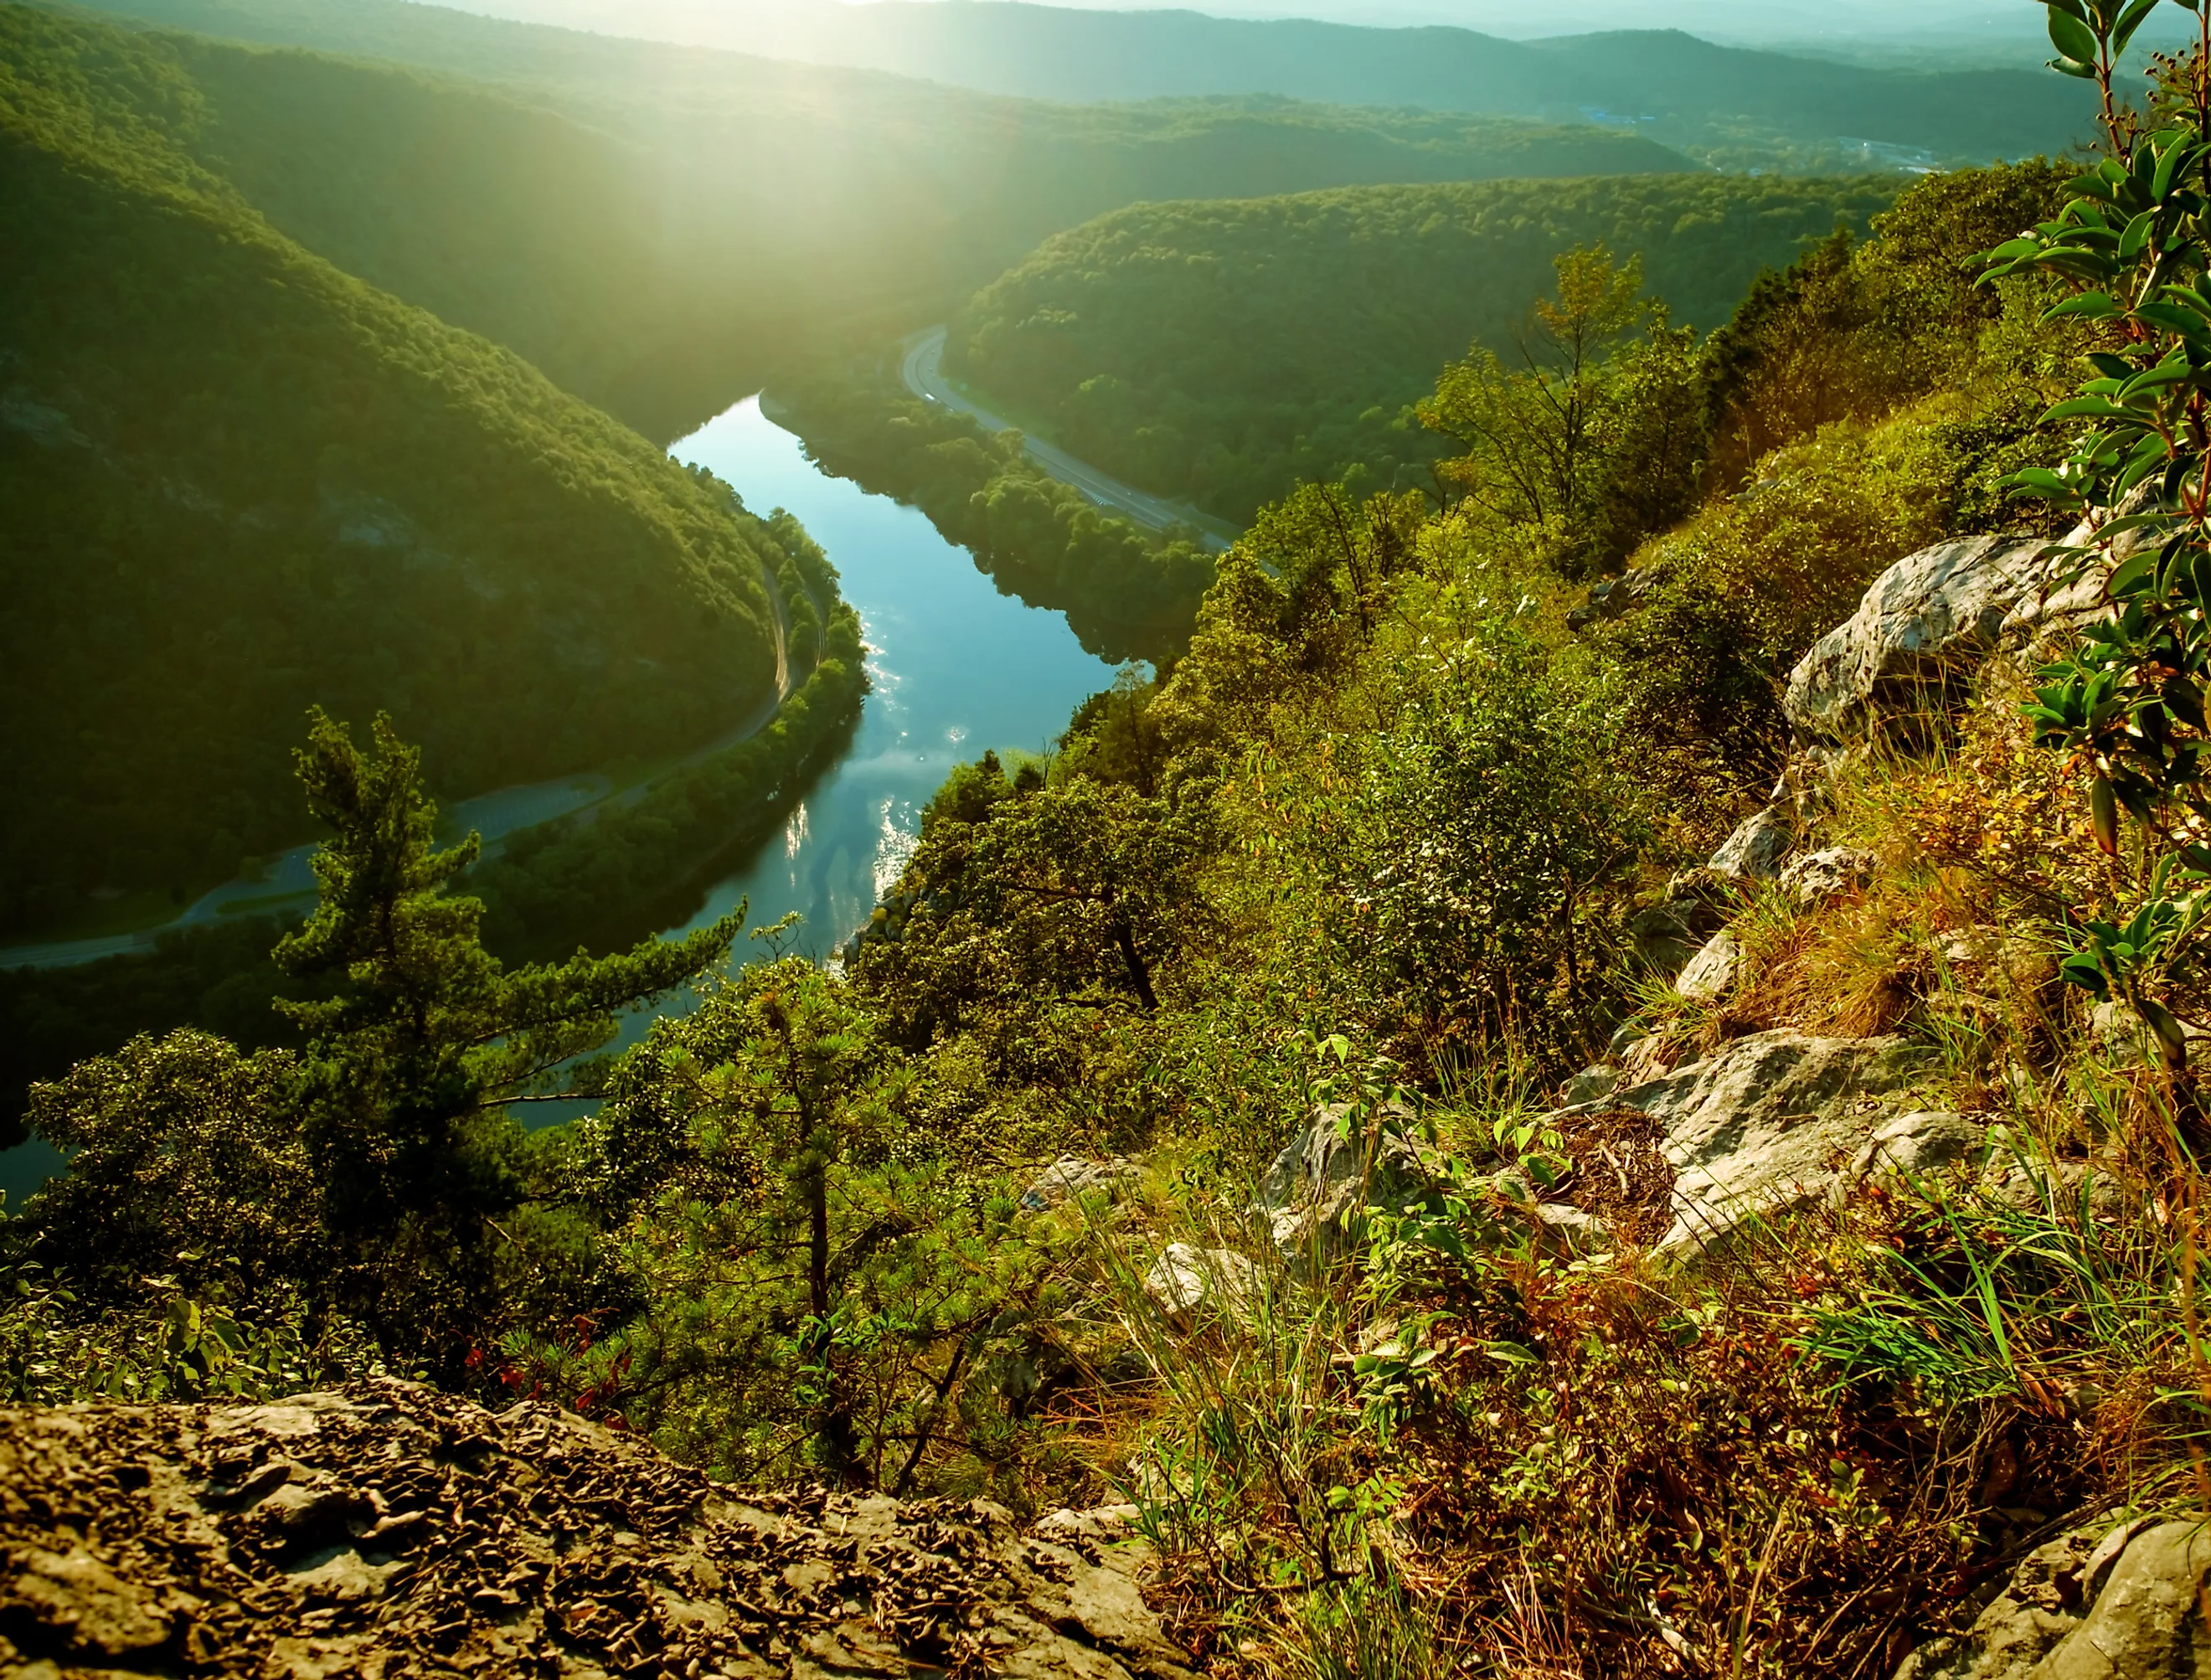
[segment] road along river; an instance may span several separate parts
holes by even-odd
[[[873,687],[851,750],[809,791],[779,836],[689,901],[689,913],[663,931],[674,935],[708,924],[746,897],[752,926],[764,926],[796,910],[804,920],[784,949],[827,958],[863,925],[911,851],[921,809],[952,768],[989,749],[1036,753],[1051,744],[1081,700],[1112,682],[1114,670],[1084,652],[1061,614],[1032,608],[1001,591],[966,549],[946,543],[922,512],[817,470],[794,437],[766,417],[757,397],[744,400],[669,449],[679,460],[711,469],[762,514],[781,506],[797,517],[839,569],[843,595],[862,614]],[[53,1151],[36,1142],[0,1154],[0,1186],[12,1208],[59,1166]],[[524,1107],[533,1126],[562,1119],[567,1104]],[[760,946],[740,941],[735,961],[766,955]],[[633,1042],[648,1022],[630,1022],[623,1039]]]

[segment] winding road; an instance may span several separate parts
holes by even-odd
[[[1215,553],[1225,551],[1230,544],[1202,526],[1202,515],[1188,506],[1172,502],[1129,486],[1049,444],[1023,434],[1026,453],[1052,476],[1081,492],[1095,503],[1123,514],[1148,529],[1164,531],[1179,525],[1196,530],[1206,547]],[[902,379],[912,394],[972,417],[992,432],[1020,428],[960,394],[944,377],[942,364],[948,328],[940,324],[903,339]]]

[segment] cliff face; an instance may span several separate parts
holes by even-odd
[[[736,1501],[642,1442],[539,1404],[496,1413],[409,1385],[382,1382],[260,1406],[79,1407],[0,1411],[0,1677],[26,1680],[145,1673],[366,1680],[441,1672],[485,1676],[904,1676],[996,1671],[1051,1680],[1175,1680],[1187,1673],[1136,1586],[1148,1554],[1119,1510],[1057,1513],[1027,1532],[996,1506],[807,1495]]]

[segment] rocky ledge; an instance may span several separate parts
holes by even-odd
[[[811,1494],[737,1497],[639,1440],[541,1404],[496,1413],[411,1385],[378,1382],[265,1405],[89,1406],[0,1411],[0,1671],[6,1680],[167,1675],[383,1680],[416,1676],[914,1677],[991,1673],[1047,1680],[1183,1680],[1189,1672],[1136,1585],[1148,1556],[1121,1509],[1058,1513],[1027,1530],[994,1505]]]

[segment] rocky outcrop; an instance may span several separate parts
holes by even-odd
[[[1258,1301],[1263,1287],[1257,1267],[1249,1258],[1228,1250],[1177,1242],[1169,1244],[1146,1274],[1142,1283],[1146,1293],[1171,1323],[1184,1328],[1194,1324],[1211,1308],[1234,1320],[1241,1320]]]
[[[1780,874],[1780,886],[1800,907],[1809,907],[1863,889],[1870,882],[1878,861],[1871,852],[1854,848],[1832,846],[1794,858]]]
[[[1348,1246],[1347,1222],[1353,1214],[1369,1206],[1387,1205],[1428,1190],[1441,1163],[1425,1155],[1411,1113],[1395,1105],[1351,1124],[1348,1105],[1321,1105],[1275,1158],[1263,1181],[1251,1213],[1265,1221],[1271,1238],[1285,1261],[1301,1268],[1342,1253]]]
[[[1711,937],[1687,964],[1675,983],[1675,992],[1687,1003],[1710,1006],[1723,999],[1735,987],[1740,963],[1740,949],[1732,931],[1724,928]]]
[[[409,1385],[383,1382],[261,1406],[93,1406],[0,1411],[0,1676],[15,1680],[162,1674],[385,1680],[436,1672],[495,1677],[912,1677],[986,1671],[1057,1680],[1184,1680],[1189,1671],[1138,1591],[1146,1554],[1122,1513],[1061,1513],[1028,1531],[986,1501],[913,1503],[841,1495],[736,1496],[629,1437],[537,1404],[494,1412]]]
[[[2015,1569],[2004,1592],[1983,1609],[1967,1633],[1930,1640],[1905,1659],[1894,1680],[2191,1680],[2211,1674],[2211,1632],[2201,1611],[2202,1595],[2211,1565],[2211,1531],[2200,1522],[2106,1519],[2039,1547]]]
[[[1790,722],[1804,740],[1845,740],[1866,734],[1883,711],[1923,709],[1930,699],[1940,701],[2004,641],[2008,626],[2030,604],[2042,601],[2061,578],[2063,565],[2044,540],[1983,535],[1938,543],[1895,562],[1872,585],[1854,616],[1821,639],[1791,672],[1784,703]]]
[[[1932,1053],[1900,1038],[1815,1038],[1785,1030],[1762,1033],[1733,1041],[1706,1058],[1605,1097],[1597,1107],[1645,1114],[1663,1130],[1663,1152],[1675,1170],[1672,1225],[1657,1246],[1663,1250],[1691,1251],[1719,1241],[1751,1218],[1808,1204],[1827,1194],[1878,1135],[1882,1156],[1918,1158],[1918,1146],[1893,1122],[1905,1091],[1932,1070]],[[1877,1160],[1869,1155],[1860,1171],[1875,1170]]]
[[[1660,573],[1655,566],[1628,570],[1616,579],[1602,580],[1591,587],[1586,603],[1567,614],[1568,628],[1578,633],[1602,622],[1614,622],[1642,604],[1660,582]]]
[[[1058,1159],[1022,1192],[1020,1205],[1027,1211],[1043,1211],[1093,1192],[1111,1192],[1141,1177],[1141,1166],[1129,1158],[1116,1155],[1099,1161],[1068,1154]]]
[[[1758,811],[1741,823],[1706,865],[1716,875],[1736,881],[1772,880],[1781,876],[1783,863],[1796,840],[1796,824],[1787,805],[1777,802]]]

